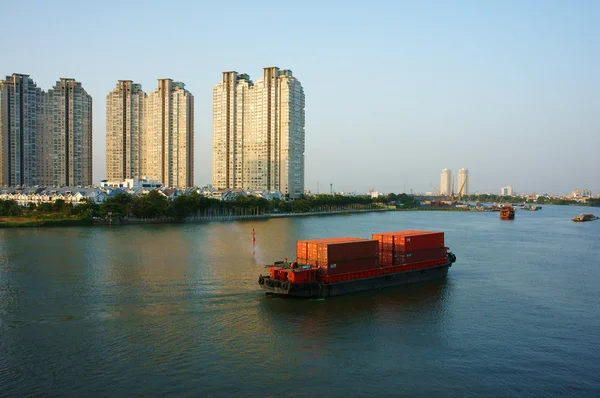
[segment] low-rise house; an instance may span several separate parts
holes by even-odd
[[[160,189],[159,192],[160,193],[167,198],[167,199],[172,200],[176,197],[182,195],[182,193],[176,188],[162,188],[164,189]]]

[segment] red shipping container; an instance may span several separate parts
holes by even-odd
[[[355,259],[370,258],[378,258],[378,242],[374,240],[357,240],[355,241],[333,242],[323,243],[319,244],[318,251],[318,260],[320,264],[328,264]]]
[[[330,264],[326,267],[320,267],[320,273],[326,275],[334,275],[368,270],[375,269],[379,269],[379,262],[377,258],[360,259],[348,260]]]
[[[401,265],[413,264],[435,260],[445,259],[446,255],[446,248],[433,248],[429,249],[419,250],[410,252],[390,251],[381,251],[380,261],[382,266]]]
[[[434,248],[430,249],[419,250],[410,252],[394,252],[394,259],[395,265],[413,264],[435,260],[444,259],[446,256],[446,252],[444,248]]]
[[[444,247],[444,233],[442,232],[419,231],[414,230],[403,231],[373,234],[373,237],[381,242],[380,247],[381,250],[389,250],[408,251],[421,250],[429,248],[435,248]]]
[[[415,233],[428,233],[428,231],[412,230],[407,230],[403,231],[387,232],[382,233],[378,233],[372,234],[372,240],[379,240],[379,250],[393,250],[393,238],[388,239],[388,244],[384,249],[384,237],[387,236],[401,235]]]
[[[444,249],[444,232],[431,232],[429,233],[420,233],[394,237],[393,249],[396,251],[403,251],[410,252],[433,248]]]

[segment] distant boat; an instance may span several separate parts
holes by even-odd
[[[500,218],[506,220],[513,220],[515,216],[515,209],[513,206],[508,205],[504,206],[500,209]]]
[[[540,210],[542,209],[542,206],[534,205],[526,205],[521,208],[523,210],[535,211]]]
[[[573,218],[572,221],[577,222],[581,222],[598,220],[599,218],[595,216],[592,214],[584,214],[582,213]]]

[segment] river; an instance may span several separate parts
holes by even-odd
[[[456,212],[394,212],[175,225],[146,225],[0,230],[0,396],[254,396],[509,396],[600,396],[600,222],[573,223],[570,218],[591,208],[544,205],[542,211],[517,211],[515,221],[500,220],[498,213]],[[446,280],[320,300],[294,300],[265,295],[256,283],[265,263],[294,256],[296,240],[333,236],[370,237],[371,233],[406,229],[444,230],[447,244],[458,257]],[[256,252],[252,252],[251,229],[256,229]]]

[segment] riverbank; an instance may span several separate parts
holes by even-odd
[[[90,218],[39,218],[17,217],[0,217],[0,228],[21,228],[44,227],[54,227],[77,226],[94,226],[94,221]]]
[[[467,208],[427,206],[410,208],[392,208],[350,209],[292,213],[285,212],[256,214],[248,215],[224,215],[192,216],[181,219],[173,217],[141,218],[130,217],[122,219],[114,218],[68,218],[50,217],[38,219],[39,218],[15,217],[4,217],[0,218],[0,228],[80,226],[134,225],[139,224],[172,224],[218,222],[238,221],[277,218],[300,217],[308,217],[334,215],[346,215],[375,212],[393,212],[432,211],[455,212],[482,212],[482,210],[471,208]]]
[[[395,211],[395,209],[381,208],[376,209],[337,210],[333,211],[293,213],[275,213],[251,215],[227,215],[213,216],[187,217],[183,219],[178,219],[170,217],[150,218],[128,218],[120,220],[94,220],[94,225],[123,225],[146,224],[188,223],[220,222],[265,219],[276,218],[301,217],[336,215],[347,215],[361,213]]]

